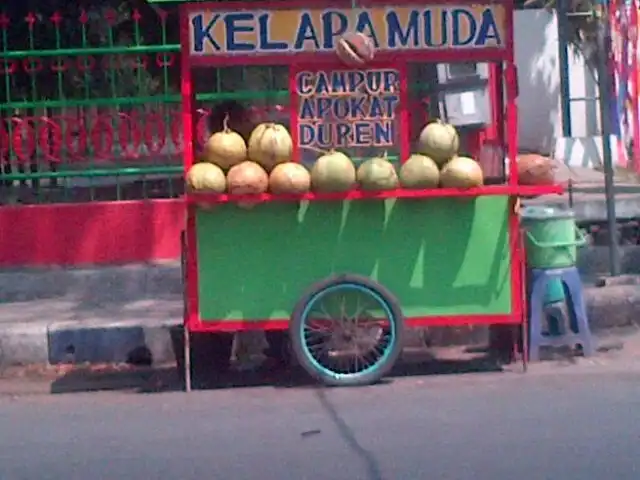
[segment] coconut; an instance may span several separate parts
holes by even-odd
[[[312,167],[310,172],[312,189],[315,191],[326,192],[344,192],[350,190],[354,185],[356,181],[356,170],[350,158],[346,155],[337,151],[331,151],[318,158]]]
[[[556,166],[553,159],[537,154],[521,154],[517,156],[518,177],[519,183],[525,185],[532,185],[537,186],[554,184],[555,180],[555,174]]]
[[[478,162],[470,158],[462,156],[457,156],[448,162],[442,169],[440,173],[440,186],[447,188],[471,188],[483,185],[483,172],[481,167]]]
[[[228,127],[228,114],[223,121],[223,130],[210,136],[204,146],[202,157],[204,161],[215,164],[226,170],[238,164],[246,159],[247,153],[247,146],[242,136]]]
[[[459,146],[459,137],[455,128],[452,125],[439,121],[430,123],[424,127],[420,134],[418,152],[434,160],[440,167],[457,154]]]
[[[257,126],[251,134],[248,143],[248,153],[249,159],[262,165],[268,171],[270,171],[278,164],[291,161],[293,149],[293,141],[287,129],[283,125],[274,123],[264,123]]]
[[[436,188],[440,180],[440,172],[438,167],[434,160],[427,156],[416,154],[412,154],[402,165],[399,174],[400,182],[403,187],[409,189],[423,189]]]
[[[311,182],[308,170],[301,164],[293,162],[288,162],[277,165],[269,175],[269,188],[272,193],[279,194],[301,194],[309,191]]]
[[[257,195],[267,191],[269,180],[268,176],[264,169],[257,163],[249,161],[245,161],[232,167],[227,174],[227,184],[229,193],[239,195]],[[244,201],[238,203],[240,207],[250,208],[258,202]]]
[[[364,190],[380,191],[383,190],[392,190],[397,188],[399,183],[398,177],[394,165],[387,159],[386,154],[382,157],[374,157],[364,162],[358,167],[356,175],[357,180],[360,186]]]
[[[348,32],[339,39],[335,45],[336,53],[339,59],[346,65],[352,67],[362,67],[374,59],[375,51],[375,43],[371,37],[361,32]]]
[[[224,173],[220,167],[214,164],[205,162],[194,164],[188,171],[186,177],[186,182],[189,189],[193,191],[197,191],[219,193],[223,193],[226,188],[226,181]]]

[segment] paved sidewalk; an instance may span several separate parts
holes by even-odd
[[[0,305],[0,364],[19,364],[73,362],[77,363],[103,361],[126,362],[138,347],[147,347],[156,361],[167,361],[173,358],[169,328],[181,324],[181,300],[138,300],[119,305],[96,305],[91,308],[79,307],[78,302],[71,299],[54,299],[50,300],[37,300],[21,303],[7,303]]]
[[[570,169],[561,167],[557,170],[556,177],[557,181],[566,185],[571,179],[573,187],[573,193],[570,200],[568,192],[561,196],[557,195],[544,196],[527,202],[532,203],[557,204],[566,205],[573,201],[573,209],[579,222],[585,222],[602,223],[606,222],[607,216],[604,180],[604,173],[589,168],[574,167]],[[640,218],[640,178],[635,174],[623,170],[615,173],[614,180],[614,188],[616,211],[617,219],[635,219]]]
[[[140,265],[99,269],[28,271],[0,273],[0,365],[37,363],[127,361],[132,352],[142,346],[150,349],[154,362],[172,361],[173,355],[169,329],[182,323],[182,290],[179,264],[171,263],[163,265]]]
[[[141,348],[148,349],[154,362],[159,363],[174,361],[171,329],[182,322],[182,289],[180,268],[177,262],[158,265],[142,265],[89,269],[62,269],[5,271],[0,274],[0,365],[72,362],[125,362]],[[589,290],[588,297],[592,323],[596,330],[633,325],[638,322],[637,313],[640,309],[640,287],[632,283]],[[601,174],[587,169],[574,169],[573,177],[578,183],[574,206],[579,220],[604,221],[606,217]],[[618,184],[618,212],[620,217],[640,218],[640,187],[626,179]],[[581,250],[579,264],[588,280],[607,271],[607,247],[591,247]],[[623,271],[640,275],[640,246],[629,246],[622,250]],[[567,195],[550,197],[543,201],[568,202]]]
[[[182,321],[182,301],[178,265],[164,265],[155,267],[143,266],[122,268],[73,271],[38,272],[14,274],[8,273],[0,274],[0,285],[11,284],[11,288],[0,289],[0,366],[40,363],[89,363],[137,361],[133,356],[147,355],[152,363],[175,362],[173,333]],[[640,276],[625,276],[602,288],[588,287],[586,295],[592,327],[597,331],[636,325],[639,319],[637,313],[640,309]],[[435,342],[450,341],[457,335],[430,335]],[[410,340],[413,344],[421,344],[421,335],[413,335]],[[481,342],[486,336],[476,334],[472,340]],[[48,290],[46,285],[55,286],[55,291]],[[110,284],[102,281],[106,276],[111,280]],[[153,277],[165,277],[162,282]],[[28,297],[19,293],[29,291]],[[460,333],[455,341],[460,342]]]

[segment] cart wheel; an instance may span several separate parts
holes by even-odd
[[[357,386],[375,383],[389,372],[402,351],[403,317],[397,300],[392,294],[379,284],[363,276],[346,274],[332,277],[315,285],[303,296],[294,309],[290,325],[290,333],[292,348],[300,364],[310,375],[328,385],[337,386]]]

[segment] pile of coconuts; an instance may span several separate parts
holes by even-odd
[[[304,193],[309,191],[311,182],[309,173],[305,167],[292,161],[293,143],[290,133],[285,126],[275,123],[262,123],[255,128],[246,143],[241,135],[228,127],[228,115],[224,120],[222,130],[212,134],[206,142],[198,162],[189,169],[186,176],[187,189],[191,192],[244,195],[258,195],[269,191],[273,193]],[[253,206],[256,202],[240,202],[239,206],[248,208]]]
[[[426,189],[439,187],[446,188],[461,188],[465,189],[482,186],[484,182],[482,169],[478,162],[468,157],[458,155],[459,145],[459,137],[455,127],[439,120],[427,124],[421,132],[418,143],[418,153],[412,155],[403,164],[399,172],[400,182],[403,187],[409,189]]]
[[[222,194],[257,195],[267,192],[275,194],[303,194],[310,191],[330,193],[347,192],[357,187],[365,191],[378,191],[393,190],[400,187],[408,189],[455,188],[471,188],[484,184],[481,166],[473,159],[458,155],[459,137],[454,127],[439,121],[428,124],[421,132],[418,144],[418,152],[410,156],[402,165],[398,171],[385,154],[364,161],[356,168],[353,161],[345,153],[333,150],[322,153],[309,170],[299,163],[292,161],[293,143],[290,133],[285,126],[275,123],[262,123],[253,130],[247,143],[240,134],[228,128],[228,117],[226,117],[221,131],[213,133],[206,142],[198,162],[191,167],[186,177],[188,191]],[[239,205],[246,208],[252,207],[257,202],[243,202]]]
[[[356,168],[350,158],[343,153],[335,151],[327,152],[317,159],[311,170],[311,187],[313,191],[328,192],[345,192],[357,186],[363,191],[387,191],[399,188],[412,189],[455,188],[467,189],[483,185],[484,180],[482,169],[476,160],[458,155],[459,137],[455,127],[437,120],[427,125],[421,132],[418,144],[418,153],[411,155],[398,170],[385,154],[366,160]]]

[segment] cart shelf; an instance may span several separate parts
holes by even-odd
[[[309,193],[294,195],[279,195],[266,193],[259,195],[242,195],[199,193],[190,193],[185,196],[188,203],[207,203],[211,204],[244,201],[266,202],[271,201],[330,201],[353,200],[383,199],[394,198],[415,198],[469,197],[490,196],[520,196],[524,197],[554,194],[562,194],[564,189],[561,185],[541,186],[522,186],[497,185],[466,189],[436,189],[414,190],[401,189],[377,192],[354,190],[348,192],[332,193]]]

